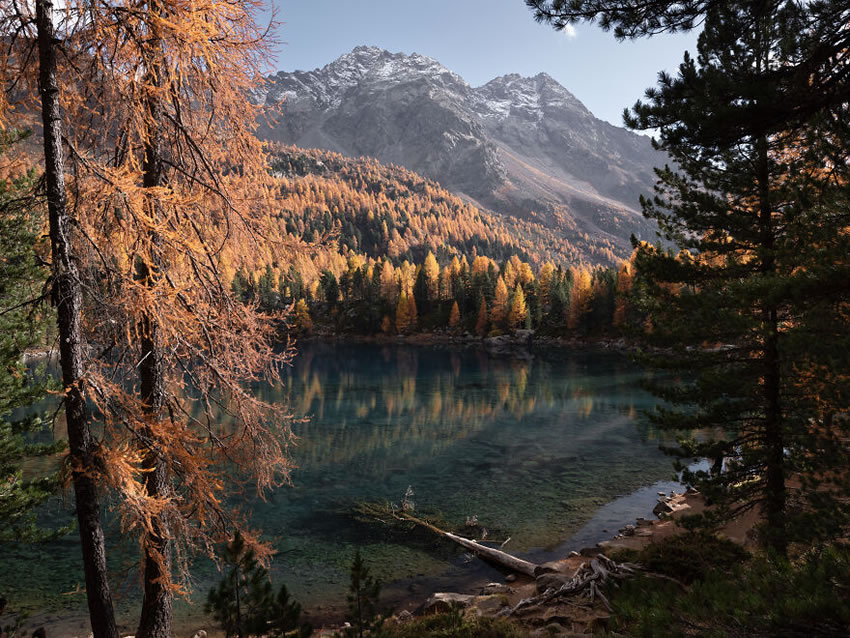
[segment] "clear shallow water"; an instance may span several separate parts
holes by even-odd
[[[671,460],[660,453],[653,432],[635,422],[638,412],[655,401],[636,386],[643,373],[621,354],[589,350],[536,352],[531,361],[489,356],[482,351],[396,345],[305,343],[280,386],[257,388],[268,401],[288,401],[295,415],[311,417],[294,428],[301,439],[293,452],[298,468],[293,475],[293,485],[252,504],[252,522],[278,549],[272,572],[276,583],[284,583],[315,615],[332,616],[344,608],[349,565],[356,548],[360,548],[372,571],[384,581],[387,600],[396,603],[411,596],[423,597],[432,589],[456,589],[475,580],[499,576],[493,569],[465,558],[462,551],[422,533],[394,530],[380,524],[360,521],[352,512],[361,501],[399,502],[407,487],[413,486],[417,509],[459,526],[473,514],[497,541],[512,537],[505,550],[543,556],[563,547],[604,504],[671,476]],[[82,578],[74,535],[47,548],[19,550],[2,561],[17,570],[51,563],[53,569],[30,569],[25,582],[0,573],[1,591],[40,592],[54,607],[57,593],[73,591]],[[192,569],[196,579],[195,607],[180,605],[179,614],[198,616],[207,589],[218,576],[208,561],[198,560]],[[132,627],[138,603],[134,591],[136,572],[131,568],[115,580],[121,584],[119,607]],[[66,612],[85,604],[82,595],[58,596]],[[134,557],[131,545],[114,562],[116,570]]]

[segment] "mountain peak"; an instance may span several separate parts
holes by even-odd
[[[352,49],[352,53],[379,53],[389,53],[388,51],[380,47],[375,46],[371,45],[359,45]]]
[[[285,97],[281,114],[259,132],[268,139],[306,147],[319,147],[354,157],[367,156],[409,168],[492,210],[536,220],[568,232],[598,236],[601,243],[622,257],[630,252],[629,234],[648,235],[635,206],[638,194],[651,189],[654,179],[651,166],[656,163],[648,140],[596,120],[578,99],[546,72],[529,77],[510,72],[475,89],[434,59],[418,53],[390,52],[375,46],[359,46],[324,67],[307,72],[281,73],[270,79],[265,102],[271,106]]]
[[[502,75],[475,89],[476,110],[482,117],[500,120],[513,116],[539,121],[543,120],[546,115],[553,114],[557,117],[568,113],[585,117],[593,116],[577,98],[547,73],[542,72],[532,77],[521,76],[518,72]]]

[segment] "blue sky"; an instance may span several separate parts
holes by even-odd
[[[591,24],[576,25],[574,33],[556,32],[547,25],[536,23],[522,0],[306,0],[273,0],[281,26],[276,31],[280,44],[275,65],[280,71],[309,70],[323,66],[358,45],[376,45],[393,52],[418,53],[432,57],[476,86],[507,73],[534,75],[542,71],[548,73],[580,99],[596,116],[622,126],[621,112],[643,96],[643,90],[655,84],[659,70],[675,70],[686,49],[694,50],[695,34],[657,36],[653,39],[618,43],[612,35]]]

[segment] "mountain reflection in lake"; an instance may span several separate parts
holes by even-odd
[[[251,525],[273,541],[278,551],[272,567],[275,583],[284,583],[308,609],[321,605],[323,614],[344,608],[350,561],[358,546],[376,576],[424,594],[448,568],[450,583],[457,583],[462,574],[482,569],[476,561],[464,562],[461,550],[425,534],[394,529],[380,523],[358,520],[352,510],[360,501],[398,502],[411,485],[417,509],[462,526],[467,517],[475,516],[493,540],[512,539],[506,549],[515,552],[554,547],[571,536],[604,502],[671,475],[670,460],[660,453],[652,432],[636,423],[637,414],[655,401],[637,387],[642,371],[621,354],[591,350],[536,352],[531,361],[490,356],[477,349],[456,349],[395,345],[303,343],[280,385],[255,389],[266,401],[287,401],[296,416],[310,418],[294,426],[300,440],[292,452],[297,466],[290,486],[243,504],[252,510]],[[35,551],[57,564],[45,586],[47,595],[73,590],[82,580],[75,534],[48,549],[27,550],[18,558],[31,560]],[[113,552],[117,582],[130,582],[118,607],[125,619],[138,612],[132,589],[137,581],[135,569],[127,567],[135,551]],[[198,603],[219,574],[207,560],[197,559],[192,567]],[[201,605],[197,604],[180,613],[199,614]],[[109,537],[119,537],[114,525]]]
[[[300,439],[293,453],[297,466],[291,488],[281,490],[254,508],[254,523],[279,541],[281,574],[307,601],[331,589],[343,595],[347,579],[346,567],[358,545],[382,579],[409,578],[443,569],[461,552],[386,530],[380,523],[357,522],[351,510],[360,501],[399,502],[408,486],[414,487],[416,508],[458,525],[474,515],[495,539],[512,538],[508,548],[516,552],[552,546],[569,537],[599,506],[616,496],[670,475],[670,460],[661,454],[651,432],[635,423],[637,413],[653,404],[653,399],[637,387],[642,372],[620,353],[557,350],[526,360],[492,357],[482,351],[391,345],[305,344],[300,345],[298,356],[281,386],[260,389],[265,399],[288,401],[294,413],[311,419],[295,426]]]

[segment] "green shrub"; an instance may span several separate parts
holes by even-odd
[[[740,546],[726,539],[720,538],[707,532],[687,532],[647,546],[632,559],[645,567],[649,571],[666,575],[687,584],[704,579],[710,572],[721,571],[726,572],[748,560],[750,554]]]
[[[632,579],[610,594],[614,611],[612,630],[634,636],[669,638],[698,635],[710,637],[767,635],[772,636],[831,636],[850,635],[850,550],[845,547],[828,547],[812,551],[794,564],[786,560],[761,557],[753,558],[728,570],[716,569],[707,571],[702,578],[693,580],[687,591],[670,582],[644,577]],[[681,575],[690,573],[690,567],[678,565],[671,572]]]

